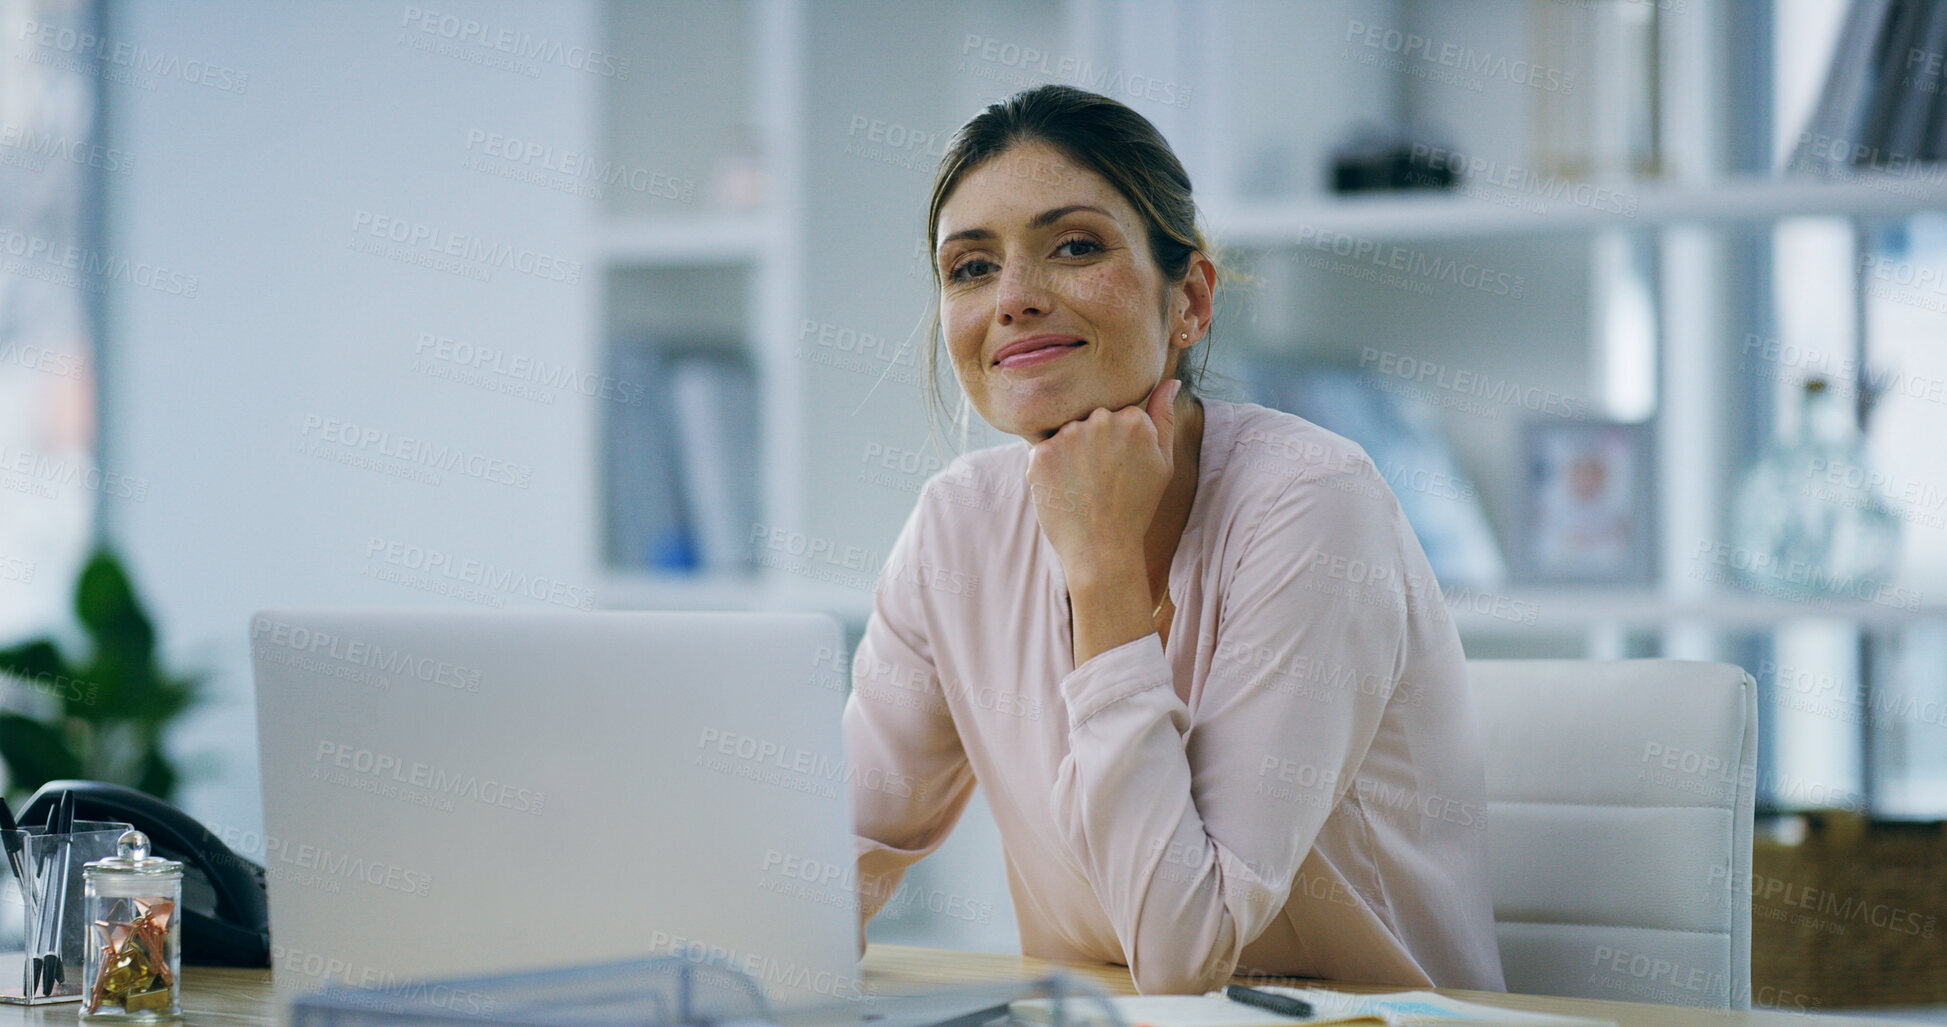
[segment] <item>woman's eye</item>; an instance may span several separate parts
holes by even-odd
[[[1062,241],[1057,247],[1057,254],[1073,257],[1086,256],[1104,249],[1101,245],[1093,240],[1085,238],[1078,237]]]
[[[971,258],[954,265],[947,276],[951,280],[968,280],[985,274],[993,266],[990,262],[982,258]]]
[[[995,264],[984,257],[975,256],[966,258],[952,265],[945,277],[950,281],[969,281],[990,275],[997,269]],[[1087,237],[1076,237],[1060,241],[1055,248],[1055,256],[1071,259],[1091,256],[1106,249],[1101,243]]]

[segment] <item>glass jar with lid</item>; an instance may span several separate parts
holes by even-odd
[[[151,855],[147,836],[131,829],[118,839],[117,854],[84,865],[87,942],[85,946],[81,1019],[91,1022],[160,1022],[180,1019],[180,906],[183,874],[180,862]]]

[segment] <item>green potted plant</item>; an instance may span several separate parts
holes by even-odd
[[[0,675],[10,676],[19,697],[0,712],[0,754],[8,773],[7,792],[22,796],[55,779],[78,778],[128,785],[168,801],[180,780],[180,772],[160,746],[166,727],[196,700],[201,678],[172,675],[157,663],[155,631],[116,555],[103,547],[95,551],[79,573],[73,607],[90,642],[87,653],[72,657],[51,637],[38,638],[0,651]]]

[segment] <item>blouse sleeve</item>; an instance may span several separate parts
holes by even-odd
[[[1160,638],[1152,634],[1095,656],[1060,683],[1069,715],[1071,751],[1058,769],[1054,805],[1067,843],[1113,924],[1140,992],[1207,992],[1231,976],[1242,952],[1282,911],[1298,868],[1365,756],[1399,676],[1407,611],[1398,576],[1409,563],[1402,519],[1391,493],[1348,490],[1349,482],[1311,474],[1290,480],[1248,532],[1220,606],[1215,652],[1194,725],[1176,691]]]
[[[908,866],[935,850],[946,838],[971,797],[975,780],[944,698],[927,639],[925,606],[911,576],[887,571],[878,580],[873,611],[853,661],[853,687],[844,711],[844,734],[851,780],[857,856],[861,929],[892,896]],[[887,562],[888,569],[912,565],[920,546],[924,501],[908,520]]]

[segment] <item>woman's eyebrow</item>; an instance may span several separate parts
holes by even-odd
[[[1107,211],[1095,206],[1086,204],[1073,204],[1050,209],[1034,216],[1029,223],[1029,228],[1036,229],[1045,227],[1072,213],[1085,211],[1100,214],[1106,217],[1113,217]],[[941,245],[961,239],[988,239],[993,237],[993,231],[983,228],[970,228],[953,233],[940,240]]]

